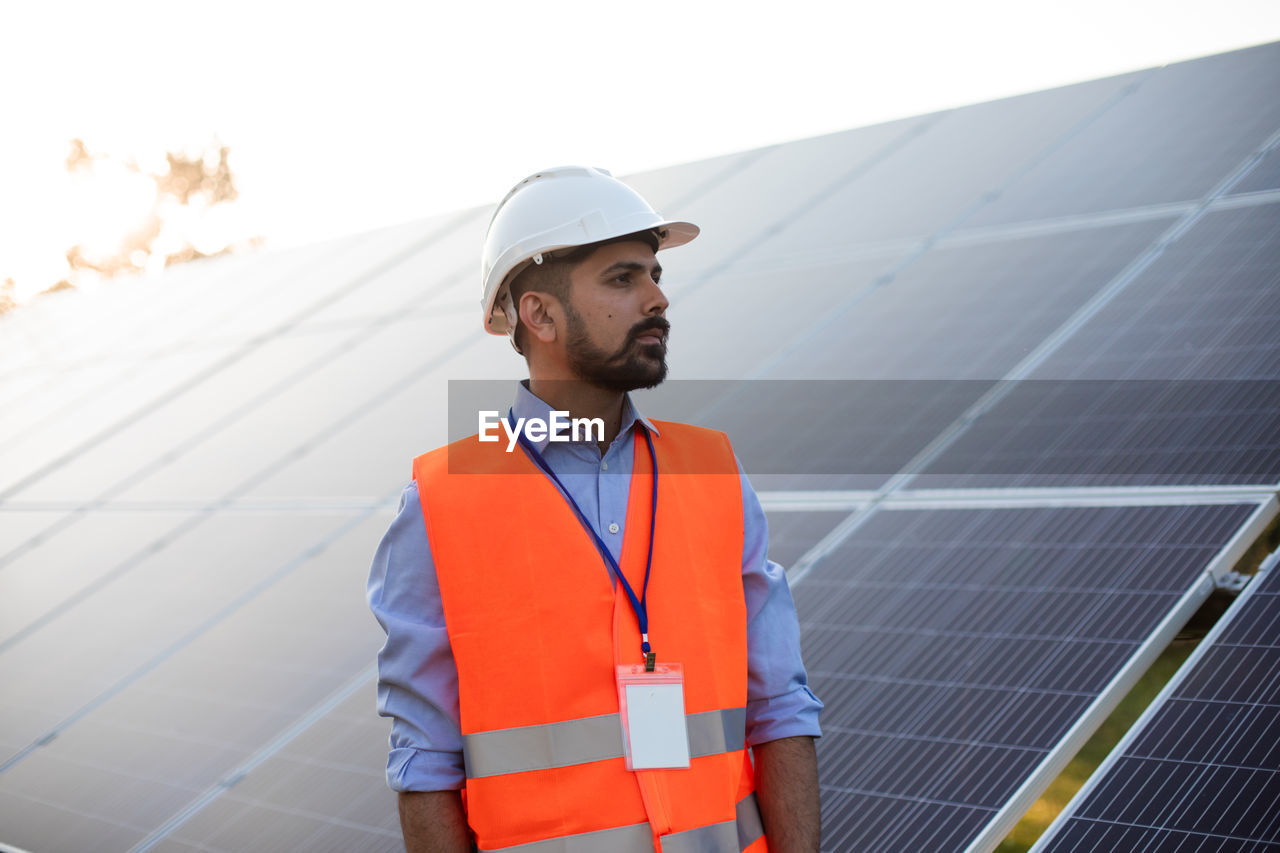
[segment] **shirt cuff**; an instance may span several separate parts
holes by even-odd
[[[820,737],[819,713],[824,705],[806,686],[802,685],[781,696],[752,700],[747,703],[747,720],[746,743],[751,746],[787,737],[802,736]]]
[[[411,748],[394,748],[389,751],[386,774],[388,786],[396,792],[422,791],[461,790],[464,786],[465,778],[461,753],[457,753]]]

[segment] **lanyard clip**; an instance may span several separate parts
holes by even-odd
[[[656,657],[656,653],[651,651],[646,653],[645,658],[645,672],[655,672]]]

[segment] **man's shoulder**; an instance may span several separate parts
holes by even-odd
[[[703,441],[728,444],[729,440],[727,434],[722,431],[715,429],[682,422],[652,419],[651,422],[657,430],[659,436],[691,441]]]
[[[505,446],[504,442],[482,441],[477,433],[438,447],[416,457],[413,461],[413,478],[420,482],[451,474],[473,474],[518,473],[524,471],[521,465],[524,455],[520,453],[504,452]]]
[[[671,448],[678,449],[679,458],[675,467],[688,473],[708,473],[739,474],[737,462],[729,437],[723,431],[680,422],[653,420],[660,442]]]
[[[471,446],[481,444],[478,440],[479,434],[475,433],[465,437],[434,448],[416,456],[415,461],[429,458],[438,455],[447,455],[451,450],[455,451],[467,449]]]

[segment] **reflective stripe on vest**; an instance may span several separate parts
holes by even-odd
[[[464,735],[464,760],[467,778],[480,778],[511,773],[565,767],[577,764],[624,757],[620,715],[615,713],[540,725],[487,731]],[[696,713],[686,716],[691,758],[745,749],[745,707]]]
[[[736,819],[661,836],[663,853],[740,853],[763,836],[763,828],[754,792],[736,803]],[[646,823],[632,825],[555,838],[491,850],[481,850],[481,853],[596,853],[603,850],[613,853],[653,853],[654,848],[650,826]]]

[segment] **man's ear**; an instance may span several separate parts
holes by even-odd
[[[551,343],[557,339],[557,317],[559,306],[557,302],[550,294],[534,291],[529,291],[521,295],[518,311],[520,318],[526,329],[526,333],[545,343]]]

